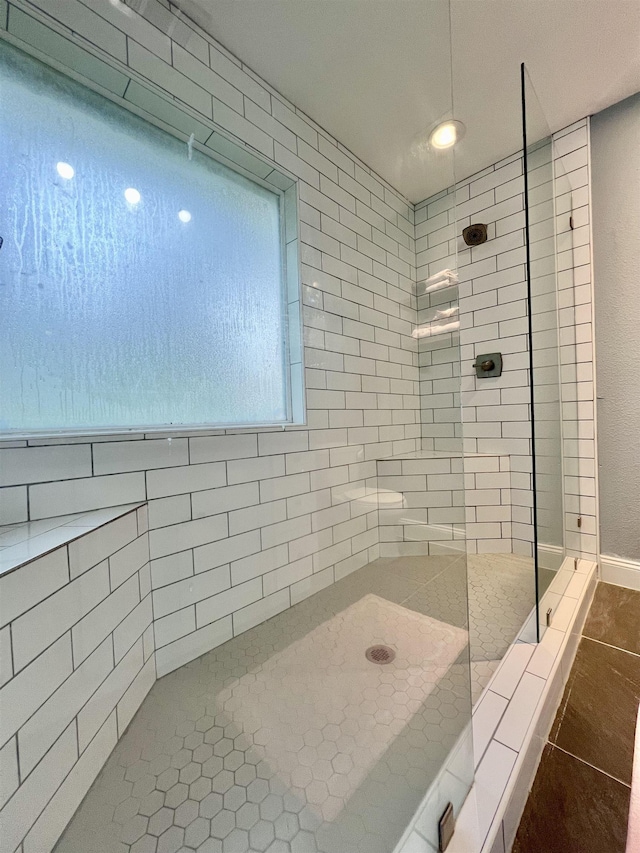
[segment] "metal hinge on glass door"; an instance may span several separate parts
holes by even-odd
[[[443,853],[449,844],[454,833],[455,827],[455,820],[452,802],[449,802],[446,807],[438,823],[438,829],[439,853]]]

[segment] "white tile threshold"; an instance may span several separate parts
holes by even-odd
[[[531,625],[526,625],[497,668],[473,710],[471,726],[473,739],[465,732],[421,804],[394,853],[433,853],[438,850],[437,822],[447,803],[452,801],[456,815],[456,829],[446,853],[506,853],[510,851],[547,737],[575,656],[582,628],[595,590],[598,569],[594,562],[566,558],[552,586],[542,599],[542,613],[553,601],[554,609],[551,624],[539,644],[524,643],[521,638],[529,635]],[[474,782],[465,800],[465,780],[471,760],[470,750],[473,750]]]
[[[0,575],[10,572],[59,548],[140,507],[144,503],[135,503],[51,518],[0,527]]]

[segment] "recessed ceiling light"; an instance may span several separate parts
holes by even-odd
[[[191,221],[192,216],[190,212],[186,210],[183,209],[178,212],[178,217],[183,223],[187,223]]]
[[[449,120],[439,124],[431,133],[429,137],[429,142],[432,147],[440,150],[449,148],[456,144],[464,135],[465,131],[465,126],[459,121],[453,120]]]
[[[56,169],[59,175],[63,178],[69,180],[73,178],[75,174],[75,171],[71,165],[65,162],[60,161],[56,165]]]
[[[130,187],[124,191],[124,195],[127,202],[133,205],[135,205],[139,203],[141,199],[141,196],[138,190]]]

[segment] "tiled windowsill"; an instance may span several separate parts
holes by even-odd
[[[447,853],[506,853],[510,850],[538,763],[576,653],[582,627],[588,611],[596,584],[596,564],[579,559],[575,572],[573,558],[566,558],[558,575],[571,571],[572,576],[565,588],[557,603],[553,622],[538,645],[518,641],[511,646],[473,710],[472,724],[475,773],[474,783],[457,817],[456,830]],[[438,786],[433,785],[411,824],[412,832],[396,847],[396,853],[432,853],[437,850],[437,820],[447,800],[456,794],[455,786],[447,783],[448,778],[457,779],[460,788],[466,767],[462,766],[462,773],[455,770],[455,757],[444,770]],[[459,750],[464,758],[465,748],[463,743]]]
[[[137,503],[101,509],[88,512],[62,516],[0,527],[0,575],[13,571],[30,562],[97,529],[102,526],[137,509],[143,504]]]

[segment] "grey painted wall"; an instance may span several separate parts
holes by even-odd
[[[595,330],[598,400],[598,434],[601,553],[640,561],[640,92],[594,116],[591,123],[592,147],[593,243],[595,276]]]

